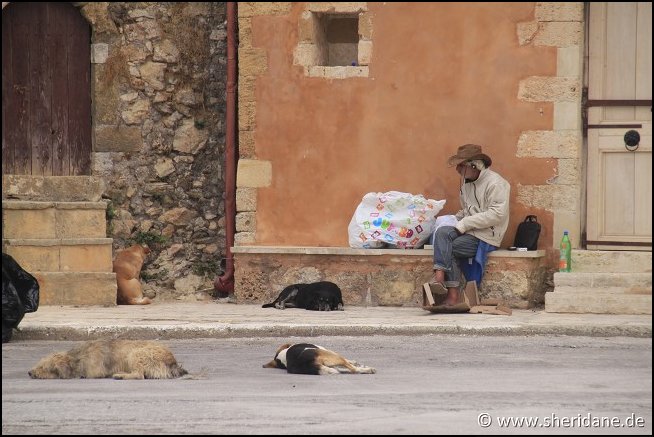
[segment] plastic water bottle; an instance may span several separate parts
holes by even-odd
[[[560,245],[560,249],[559,272],[571,272],[571,243],[569,238],[569,234],[567,230],[565,230]]]

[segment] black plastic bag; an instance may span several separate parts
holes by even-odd
[[[537,217],[534,215],[528,215],[525,219],[525,221],[519,224],[516,233],[514,243],[514,247],[519,248],[527,248],[527,250],[532,251],[536,250],[541,229],[541,225],[537,221]]]
[[[8,342],[11,338],[13,333],[13,329],[17,327],[25,313],[33,312],[38,309],[39,301],[39,285],[36,279],[22,268],[10,255],[3,253],[2,256],[2,343]]]

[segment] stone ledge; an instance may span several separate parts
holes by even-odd
[[[2,182],[2,199],[36,200],[55,201],[87,201],[96,202],[100,200],[105,188],[105,183],[100,177],[90,176],[41,176],[19,175],[3,175]]]
[[[293,246],[236,246],[232,248],[232,253],[267,254],[329,255],[360,255],[369,256],[392,255],[407,255],[411,256],[420,255],[431,255],[432,251],[427,249],[358,249],[346,247],[315,247]]]
[[[232,253],[255,254],[279,254],[334,255],[379,256],[383,255],[406,256],[429,256],[433,253],[433,249],[429,248],[421,249],[360,249],[345,247],[315,247],[293,246],[236,246],[232,248]],[[546,251],[542,250],[522,252],[518,251],[512,251],[500,249],[490,253],[488,257],[515,258],[541,258],[545,256]]]
[[[111,238],[72,238],[68,239],[3,239],[3,242],[10,246],[41,246],[45,247],[54,246],[66,246],[89,245],[112,245],[113,239]]]
[[[349,13],[364,12],[368,10],[368,6],[367,2],[311,2],[306,5],[305,9],[312,12],[331,13]]]
[[[369,66],[310,66],[305,68],[305,75],[309,77],[314,77],[330,79],[365,78],[369,76]]]
[[[40,201],[34,201],[12,200],[8,200],[2,199],[2,208],[8,210],[39,210],[52,208],[56,207],[54,202]]]
[[[103,202],[81,202],[77,201],[63,202],[39,201],[13,200],[2,199],[2,205],[3,209],[14,210],[35,210],[52,208],[61,209],[97,209],[106,210],[107,203]]]
[[[500,249],[489,253],[489,258],[543,258],[546,254],[546,250],[526,251],[527,252],[519,251],[512,251]]]

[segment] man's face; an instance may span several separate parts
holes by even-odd
[[[470,161],[466,161],[459,163],[456,167],[457,172],[465,179],[476,179],[479,175],[480,171],[470,166]]]

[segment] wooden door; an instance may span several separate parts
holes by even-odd
[[[2,11],[2,174],[45,175],[63,176],[72,175],[89,175],[91,167],[90,26],[75,7],[68,3],[25,3],[11,2]]]
[[[652,120],[651,105],[652,89],[652,3],[600,3],[590,2],[589,29],[588,136],[588,165],[587,248],[611,250],[651,250],[652,234]],[[637,147],[626,147],[625,134],[629,131],[636,131],[641,138]]]

